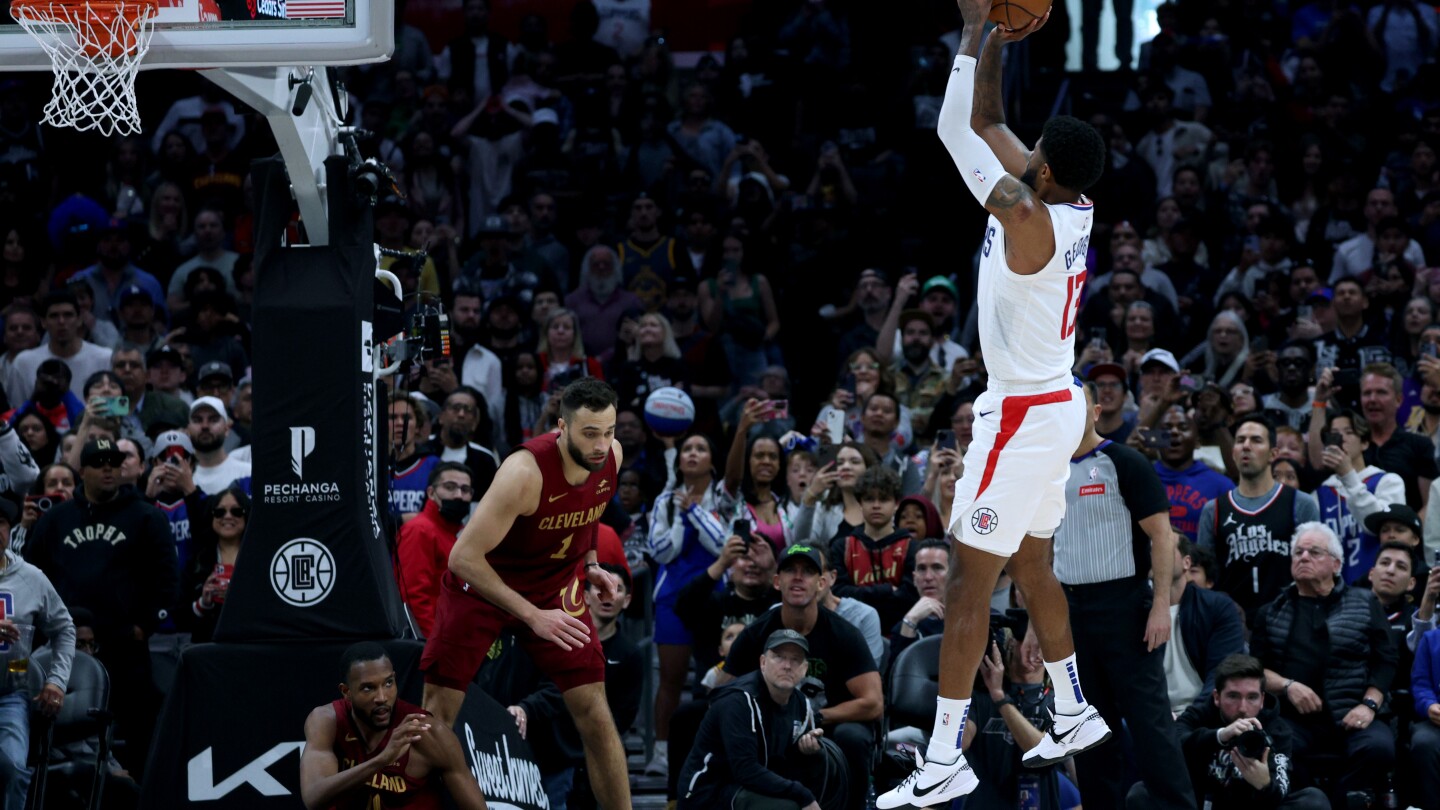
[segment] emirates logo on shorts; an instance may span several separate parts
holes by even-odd
[[[972,527],[978,534],[987,535],[995,530],[998,526],[998,516],[994,511],[987,507],[981,508],[972,513],[971,522]]]

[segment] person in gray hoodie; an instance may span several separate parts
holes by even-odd
[[[63,705],[75,647],[75,629],[69,612],[45,574],[9,549],[9,528],[18,522],[20,509],[13,501],[0,497],[0,605],[5,609],[0,624],[0,653],[8,653],[19,639],[21,625],[33,626],[36,642],[43,634],[54,654],[39,694],[30,698],[31,686],[23,674],[0,673],[0,798],[0,805],[7,809],[24,807],[31,776],[26,766],[29,743],[29,704],[33,701],[44,715],[54,718]]]

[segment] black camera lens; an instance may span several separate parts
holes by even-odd
[[[1237,736],[1233,742],[1233,747],[1246,757],[1250,759],[1259,759],[1266,749],[1270,748],[1272,743],[1268,733],[1260,729],[1250,729]]]
[[[52,499],[48,496],[42,496],[35,501],[35,505],[38,511],[43,512],[41,513],[48,511],[53,505]]]

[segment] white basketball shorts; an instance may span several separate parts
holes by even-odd
[[[987,390],[974,403],[975,419],[972,442],[965,455],[963,476],[957,483],[949,524],[950,533],[965,545],[1004,557],[1014,555],[1026,534],[1050,538],[1065,515],[1065,489],[1072,455],[1082,439],[1085,421],[1085,394],[1078,381],[1065,388],[1034,393],[1003,393]]]

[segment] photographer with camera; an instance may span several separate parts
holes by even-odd
[[[847,805],[844,788],[845,770],[843,758],[820,726],[820,717],[799,688],[810,668],[811,646],[807,637],[792,629],[776,629],[764,638],[763,650],[751,664],[751,672],[718,691],[697,735],[695,744],[681,769],[679,809],[725,807],[770,810],[789,808],[837,810]]]
[[[1214,671],[1215,685],[1209,701],[1192,705],[1177,719],[1182,748],[1198,800],[1206,806],[1231,810],[1283,808],[1287,810],[1327,810],[1331,806],[1322,792],[1315,788],[1293,788],[1290,732],[1273,702],[1267,703],[1264,668],[1256,658],[1238,653],[1224,658]],[[1142,783],[1134,785],[1127,800],[1132,806],[1149,807],[1149,795]]]
[[[807,639],[810,671],[823,685],[823,702],[817,701],[814,725],[824,728],[826,738],[834,741],[844,753],[846,761],[855,765],[850,768],[849,808],[863,807],[869,779],[868,767],[875,750],[875,723],[883,713],[884,701],[882,684],[876,663],[861,632],[840,615],[822,605],[829,568],[823,549],[818,545],[793,545],[783,551],[778,564],[777,584],[781,593],[781,605],[757,618],[733,643],[718,681],[722,686],[755,670],[767,639],[778,629],[794,629]]]
[[[1347,584],[1353,584],[1369,572],[1379,548],[1379,539],[1365,530],[1365,523],[1371,514],[1382,512],[1391,504],[1404,505],[1404,484],[1399,476],[1367,463],[1364,455],[1370,446],[1370,425],[1350,409],[1334,407],[1323,411],[1317,410],[1311,420],[1307,439],[1312,460],[1319,449],[1320,468],[1332,473],[1315,491],[1323,522],[1339,537],[1345,553],[1342,575]]]

